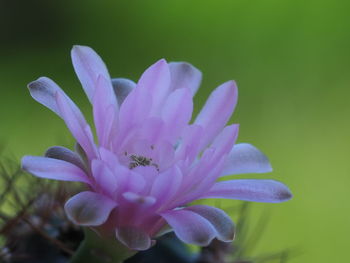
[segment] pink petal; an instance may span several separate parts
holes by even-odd
[[[124,194],[123,192],[123,197],[128,201],[132,203],[140,206],[147,207],[151,206],[156,202],[156,198],[155,198],[151,196],[143,196],[136,193],[130,192],[125,192]]]
[[[220,158],[224,155],[228,154],[232,148],[235,143],[238,136],[239,126],[238,124],[231,124],[233,125],[226,126],[216,138],[212,144],[211,147],[215,149],[215,156],[216,158]]]
[[[112,90],[112,85],[110,81],[110,77],[107,69],[104,63],[101,58],[94,50],[89,47],[85,46],[74,46],[71,52],[72,62],[76,73],[91,103],[93,101],[93,97],[95,92],[98,76],[101,75],[109,82],[107,88]]]
[[[285,185],[280,182],[273,180],[260,180],[248,179],[246,180],[232,180],[219,182],[214,185],[209,191],[201,196],[201,198],[216,198],[235,199],[248,201],[276,203],[286,201],[292,198],[292,195],[290,191]]]
[[[225,242],[229,242],[233,241],[234,237],[234,227],[233,223],[231,219],[225,212],[220,209],[214,207],[203,205],[194,205],[196,206],[191,206],[185,209],[194,212],[198,214],[203,217],[211,223],[217,232],[216,237],[220,240]]]
[[[105,162],[109,167],[109,168],[113,170],[118,164],[119,166],[119,161],[117,155],[110,151],[105,148],[101,147],[99,150],[99,152],[101,160]]]
[[[143,89],[147,90],[152,96],[152,106],[151,115],[156,115],[159,111],[161,107],[164,103],[164,100],[168,94],[170,90],[170,73],[169,68],[167,63],[163,58],[148,68],[142,75],[137,85],[137,89]]]
[[[212,92],[205,105],[195,120],[195,124],[201,125],[205,131],[201,144],[203,148],[210,143],[224,127],[232,114],[236,104],[237,100],[237,89],[236,85],[234,81],[230,81],[223,84],[217,88]]]
[[[117,98],[118,103],[119,107],[123,103],[125,99],[134,88],[136,88],[136,83],[133,81],[128,79],[122,78],[113,78],[112,81],[113,88]]]
[[[176,160],[184,160],[188,159],[191,162],[193,162],[200,151],[200,142],[202,138],[203,134],[203,129],[201,126],[197,125],[194,124],[186,127],[183,133],[182,140],[176,150]]]
[[[272,168],[267,157],[260,151],[257,148],[250,144],[244,143],[236,144],[232,149],[228,156],[223,173],[223,175],[229,175],[251,173],[262,173],[271,172]]]
[[[55,99],[55,95],[57,91],[59,91],[63,92],[59,86],[53,81],[50,79],[46,77],[42,77],[28,84],[28,88],[32,97],[38,102],[42,104],[60,116],[60,115]]]
[[[44,157],[30,156],[26,156],[22,158],[22,169],[38,177],[66,181],[75,181],[87,183],[91,183],[89,179],[83,170],[71,163],[61,160],[50,158]]]
[[[75,109],[71,104],[64,94],[57,92],[56,95],[56,101],[59,111],[67,126],[77,141],[82,147],[90,160],[95,158],[97,153],[96,147],[93,140],[93,136],[91,130],[84,117],[80,111]]]
[[[146,250],[150,248],[152,244],[151,240],[148,234],[141,230],[134,227],[121,227],[116,229],[116,236],[119,241],[123,244],[129,248],[133,250],[139,250],[141,251]]]
[[[189,172],[184,178],[184,181],[182,187],[181,186],[183,192],[186,192],[194,188],[198,187],[198,184],[208,175],[207,173],[212,170],[212,168],[215,164],[212,163],[212,160],[215,153],[214,149],[210,148],[207,148],[203,153],[201,157],[197,163],[195,163]]]
[[[189,89],[181,88],[182,89],[177,89],[170,94],[166,100],[165,104],[162,110],[162,118],[166,125],[166,129],[164,133],[170,142],[175,142],[180,136],[183,130],[188,123],[191,119],[193,108],[193,103],[191,94]]]
[[[155,117],[151,117],[144,120],[144,122],[138,132],[138,136],[139,140],[147,141],[148,143],[147,147],[149,148],[153,145],[154,146],[159,140],[163,139],[164,135],[164,122],[162,119]]]
[[[196,213],[185,209],[179,210],[174,210],[163,213],[161,215],[173,229],[178,238],[184,242],[200,246],[208,246],[215,237],[217,233],[214,227],[208,220]]]
[[[173,167],[164,172],[159,174],[156,178],[152,186],[151,192],[151,196],[154,196],[158,201],[159,199],[159,206],[162,207],[168,203],[175,196],[179,190],[181,186],[183,176],[182,175],[181,171],[177,166],[173,166]]]
[[[86,191],[78,194],[69,199],[66,203],[64,208],[69,219],[74,223],[79,225],[88,226],[97,226],[101,225],[106,222],[111,212],[117,205],[114,201],[100,194],[88,191]]]
[[[63,118],[56,101],[56,94],[59,93],[63,95],[72,109],[78,115],[82,115],[79,109],[74,103],[56,83],[52,80],[46,77],[40,77],[40,78],[28,84],[28,88],[32,97],[38,102],[45,106],[54,112],[62,118]]]
[[[118,107],[115,96],[114,91],[108,87],[108,82],[104,77],[100,75],[97,81],[97,87],[94,94],[93,101],[93,112],[95,124],[96,129],[99,140],[99,144],[104,147],[110,147],[110,138],[111,134],[116,133],[117,127],[117,122],[116,117],[118,113]]]
[[[217,179],[221,174],[225,159],[223,158],[220,160],[212,160],[206,165],[201,169],[198,170],[191,176],[195,175],[197,177],[196,180],[192,181],[190,185],[191,186],[190,190],[186,193],[182,195],[182,199],[177,200],[178,204],[185,204],[193,201],[199,199],[199,197],[208,191],[215,183]]]
[[[107,195],[111,197],[113,197],[113,195],[117,188],[118,183],[117,178],[104,162],[100,160],[96,159],[94,160],[93,160],[91,165],[92,173],[95,179],[96,183],[99,187],[99,189],[98,190]]]
[[[163,141],[154,146],[154,150],[156,154],[156,157],[154,158],[154,162],[158,165],[159,171],[163,171],[167,169],[171,165],[172,165],[174,160],[175,154],[174,148],[172,144],[166,141]]]
[[[149,195],[151,189],[154,181],[157,176],[158,176],[158,172],[154,166],[137,166],[132,170],[135,175],[137,174],[138,175],[142,177],[144,182],[145,182],[144,188],[142,190],[142,194],[145,195]]]
[[[86,168],[81,158],[77,153],[70,150],[64,147],[58,146],[52,146],[54,147],[50,147],[45,153],[45,157],[62,160],[70,163],[74,165],[75,165],[83,170],[87,169]]]
[[[144,189],[146,185],[146,181],[142,175],[132,171],[124,166],[120,165],[117,165],[114,170],[114,174],[117,175],[118,185],[118,194],[119,192],[121,198],[122,193],[126,192],[130,192],[139,193],[144,190]]]
[[[148,118],[149,116],[152,105],[152,97],[147,89],[138,89],[136,88],[127,96],[120,108],[119,115],[119,123],[121,130],[118,139],[115,143],[116,148],[121,145],[128,134],[133,131],[133,128],[139,125],[143,124],[144,120]]]
[[[192,94],[192,96],[195,95],[195,94],[199,87],[201,83],[202,77],[202,73],[196,68],[192,65],[188,63],[184,62],[170,62],[169,67],[171,75],[171,85],[170,90],[173,90],[183,88],[187,88],[191,90]]]

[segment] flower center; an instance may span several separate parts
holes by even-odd
[[[143,156],[137,155],[131,154],[133,155],[130,155],[131,162],[129,164],[129,169],[133,169],[139,166],[154,166],[159,172],[159,166],[156,164],[152,162],[152,158],[148,158]]]

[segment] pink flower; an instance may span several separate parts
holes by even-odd
[[[64,206],[69,219],[79,225],[92,227],[104,235],[115,235],[119,241],[131,249],[144,250],[150,247],[153,239],[168,225],[172,228],[178,237],[185,242],[203,246],[208,245],[214,237],[224,241],[231,241],[234,236],[234,227],[230,218],[220,209],[204,205],[185,206],[192,201],[205,198],[218,198],[235,199],[259,202],[282,202],[291,198],[291,194],[287,187],[279,182],[271,180],[229,180],[217,182],[218,178],[228,175],[250,173],[264,173],[272,170],[268,160],[255,146],[244,143],[234,145],[238,134],[238,124],[226,125],[235,108],[237,97],[237,89],[234,81],[228,81],[214,90],[194,122],[190,124],[193,108],[193,97],[199,87],[202,77],[201,72],[188,63],[178,62],[167,63],[164,59],[158,61],[143,73],[137,84],[127,79],[111,79],[105,65],[101,59],[90,47],[76,46],[72,50],[73,66],[92,105],[98,143],[94,142],[93,134],[89,125],[78,108],[57,84],[48,78],[42,77],[28,85],[33,98],[53,111],[63,119],[77,142],[76,152],[57,146],[49,149],[44,157],[25,156],[22,160],[23,169],[39,177],[67,181],[75,181],[84,183],[88,189],[72,197]]]

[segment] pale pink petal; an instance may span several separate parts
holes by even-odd
[[[117,98],[118,104],[118,105],[122,105],[125,99],[134,88],[136,88],[136,83],[133,81],[128,79],[122,78],[116,78],[112,79],[112,84]]]
[[[135,227],[131,227],[124,226],[126,227],[121,227],[117,228],[116,232],[116,236],[119,241],[123,244],[129,248],[133,250],[137,250],[141,251],[146,250],[150,248],[152,244],[151,240],[148,234],[143,231],[142,230]]]
[[[81,182],[90,183],[90,179],[87,176],[84,171],[72,163],[61,160],[51,158],[34,156],[26,156],[22,158],[22,169],[38,177],[57,180],[68,181],[76,181]]]
[[[215,150],[212,148],[207,148],[203,153],[200,159],[192,166],[190,170],[184,178],[183,183],[181,189],[183,193],[187,192],[195,187],[197,187],[200,182],[208,175],[208,171],[211,171],[212,168],[215,164],[212,163],[212,160],[215,153]]]
[[[169,68],[167,63],[163,58],[148,68],[142,75],[137,85],[137,89],[143,89],[147,90],[152,96],[152,106],[151,115],[157,115],[161,107],[164,103],[164,100],[170,91],[170,73]]]
[[[196,93],[201,83],[202,77],[202,73],[196,68],[192,65],[188,63],[184,62],[170,62],[169,67],[171,75],[171,85],[170,90],[173,90],[183,88],[187,88],[191,90],[193,96]]]
[[[241,143],[234,146],[229,154],[225,165],[224,170],[222,175],[229,175],[251,173],[264,173],[271,172],[272,168],[268,159],[266,155],[265,155],[255,147],[253,145],[246,143]]]
[[[42,77],[37,80],[30,83],[28,87],[33,98],[37,101],[50,109],[60,116],[66,123],[70,130],[74,125],[72,125],[76,122],[75,126],[80,125],[81,127],[81,132],[77,132],[77,130],[74,132],[71,131],[77,140],[81,145],[89,156],[89,157],[93,157],[94,155],[94,146],[89,144],[93,143],[92,140],[92,134],[89,127],[85,120],[83,115],[79,109],[74,103],[64,92],[57,84],[50,79],[45,77]],[[74,122],[68,120],[73,118],[77,120]],[[78,135],[78,133],[87,133],[84,135]],[[87,136],[91,138],[82,139]],[[85,144],[80,142],[84,140]]]
[[[57,159],[65,161],[73,164],[84,170],[86,169],[85,164],[84,164],[82,159],[81,158],[77,153],[70,150],[64,147],[60,146],[52,146],[54,147],[50,147],[45,153],[45,156],[49,158]]]
[[[230,151],[235,143],[238,136],[239,126],[238,124],[231,124],[233,125],[226,126],[220,133],[216,138],[212,144],[211,147],[215,149],[215,157],[220,159],[223,155],[227,155]]]
[[[95,179],[96,184],[98,185],[98,189],[95,189],[109,196],[113,197],[113,195],[117,188],[118,184],[117,176],[113,174],[113,172],[109,168],[106,163],[100,160],[97,159],[93,160],[91,165],[92,173]]]
[[[128,163],[133,162],[132,158],[131,156],[135,157],[136,156],[142,156],[149,159],[149,158],[153,158],[154,154],[153,153],[152,147],[153,143],[146,139],[135,139],[128,149],[127,152],[131,154],[127,156],[124,156]]]
[[[197,170],[194,174],[197,178],[193,181],[188,183],[190,187],[188,191],[181,195],[181,199],[177,200],[177,204],[182,205],[193,201],[198,199],[202,195],[208,191],[215,183],[218,177],[221,175],[225,159],[223,158],[217,161],[216,158],[214,160],[210,160],[208,164],[206,165],[204,169]]]
[[[151,196],[146,196],[140,195],[136,193],[130,192],[126,192],[122,194],[124,198],[128,201],[132,203],[143,207],[147,207],[151,206],[156,202],[156,198],[155,198]]]
[[[117,175],[118,181],[118,189],[119,197],[121,198],[123,193],[125,192],[129,192],[140,193],[142,190],[144,193],[144,189],[146,186],[146,181],[143,176],[142,174],[139,174],[121,165],[117,165],[114,170],[114,174]]]
[[[133,173],[140,175],[144,180],[145,184],[143,189],[142,192],[143,195],[149,195],[154,181],[157,177],[159,174],[155,166],[138,166],[133,169],[132,168]]]
[[[161,215],[173,229],[178,238],[184,242],[200,246],[208,246],[215,237],[217,233],[214,227],[208,220],[196,213],[185,209],[179,210],[174,210],[163,213]]]
[[[99,153],[101,160],[105,162],[109,167],[109,168],[113,170],[117,165],[120,165],[118,157],[114,153],[109,150],[105,148],[101,147],[99,150]]]
[[[197,125],[191,125],[186,127],[183,133],[182,139],[177,149],[176,150],[176,160],[188,160],[191,162],[193,162],[200,151],[200,142],[202,138],[203,134],[203,129],[201,126]]]
[[[234,227],[233,223],[231,219],[225,212],[220,209],[214,207],[203,205],[194,205],[196,206],[191,206],[185,209],[194,212],[198,214],[206,219],[212,224],[215,229],[217,233],[216,237],[220,240],[225,242],[229,242],[233,241],[234,237]]]
[[[164,207],[178,192],[181,186],[182,182],[182,178],[183,178],[181,170],[176,166],[173,166],[173,167],[164,172],[159,174],[154,181],[151,191],[151,196],[154,196],[159,202],[158,206],[160,207]]]
[[[46,77],[40,77],[40,78],[28,84],[28,88],[32,97],[38,102],[45,106],[54,112],[62,118],[62,116],[57,104],[56,99],[56,94],[58,92],[64,96],[70,105],[74,112],[81,114],[79,109],[74,103],[56,83],[52,80]]]
[[[265,202],[276,203],[286,201],[292,198],[292,195],[289,189],[285,185],[280,182],[273,180],[265,180],[245,179],[240,180],[232,180],[219,182],[215,184],[209,191],[201,196],[201,198],[216,198],[235,199],[248,201],[261,202]]]
[[[99,144],[104,147],[110,147],[110,138],[111,134],[116,133],[117,129],[117,123],[118,105],[116,104],[116,100],[114,92],[112,89],[107,88],[107,81],[104,77],[100,75],[97,81],[97,87],[94,94],[93,101],[93,111],[94,119],[97,135],[99,140]]]
[[[90,128],[81,112],[76,110],[69,102],[65,95],[57,91],[56,96],[56,101],[59,111],[67,126],[77,141],[82,147],[90,160],[96,157],[97,152],[96,147],[93,140],[93,136]]]
[[[53,81],[50,79],[46,77],[40,77],[40,78],[28,84],[28,88],[32,97],[38,102],[42,104],[54,112],[58,115],[60,115],[55,99],[55,95],[57,91],[61,91],[63,92],[59,86]]]
[[[226,124],[233,112],[236,105],[237,99],[237,89],[236,85],[234,81],[230,81],[223,84],[217,88],[212,92],[205,105],[195,120],[195,124],[201,125],[205,131],[201,144],[203,148],[210,143],[215,137],[223,128]]]
[[[159,171],[163,171],[169,167],[173,162],[175,156],[175,152],[174,148],[172,144],[166,141],[163,141],[154,146],[154,149],[156,156],[154,159],[154,162],[158,165]]]
[[[138,89],[136,88],[127,96],[120,108],[119,117],[120,133],[115,144],[116,148],[117,147],[124,143],[125,138],[130,132],[136,129],[132,129],[139,125],[143,124],[144,120],[148,118],[150,114],[150,112],[152,105],[152,97],[150,93],[147,89]]]
[[[103,195],[88,191],[84,191],[86,192],[81,192],[68,200],[65,205],[65,211],[69,219],[74,223],[79,225],[88,226],[98,226],[103,224],[108,218],[111,212],[117,205],[114,201],[110,199]]]
[[[90,101],[92,102],[97,82],[98,76],[101,75],[107,80],[109,81],[107,88],[112,90],[112,86],[107,68],[101,58],[94,50],[89,47],[85,46],[81,46],[75,45],[71,52],[72,62],[76,73]]]
[[[193,103],[191,94],[189,89],[181,88],[182,89],[177,89],[170,94],[166,100],[165,104],[162,110],[162,118],[166,124],[164,134],[170,142],[175,142],[180,136],[183,130],[188,123],[191,119],[193,108]]]
[[[144,122],[140,128],[137,135],[139,140],[146,140],[148,143],[148,149],[151,145],[155,145],[158,141],[163,139],[164,135],[164,121],[160,118],[155,117],[151,117],[146,119],[145,118]]]

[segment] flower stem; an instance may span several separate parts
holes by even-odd
[[[80,245],[78,249],[73,256],[70,261],[70,263],[121,263],[128,258],[132,256],[135,252],[130,250],[126,247],[121,244],[115,239],[103,239],[91,230],[86,228],[84,232],[85,232],[85,238]]]

